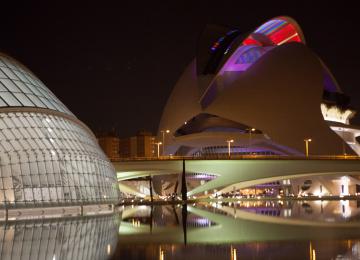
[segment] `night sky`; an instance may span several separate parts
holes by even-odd
[[[77,1],[2,1],[1,7],[0,38],[0,50],[19,60],[34,72],[76,116],[96,132],[116,128],[120,136],[129,136],[135,134],[137,130],[146,129],[155,133],[166,101],[175,83],[187,64],[192,60],[195,54],[197,40],[206,24],[211,23],[238,28],[245,33],[254,29],[268,19],[281,15],[292,16],[302,28],[309,47],[319,55],[331,70],[344,92],[352,98],[352,105],[360,112],[360,87],[359,83],[360,65],[359,8],[348,3],[356,1],[337,1],[336,5],[329,0],[320,5],[318,1],[289,1],[282,3],[275,1],[173,1],[88,1],[81,2]],[[360,124],[360,115],[352,122]],[[310,2],[316,2],[320,6],[315,6]]]

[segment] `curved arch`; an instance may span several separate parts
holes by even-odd
[[[260,26],[246,37],[236,48],[228,59],[223,65],[219,72],[220,76],[224,71],[234,71],[234,66],[239,68],[235,71],[242,71],[247,69],[250,65],[254,63],[264,54],[276,46],[291,42],[297,42],[305,44],[305,39],[302,30],[295,20],[289,17],[281,16],[269,20]],[[254,52],[251,59],[245,59],[247,66],[237,66],[239,59],[245,58],[245,57],[248,52]],[[240,63],[244,65],[244,62]]]
[[[236,72],[238,76],[240,73],[244,72],[254,64],[265,54],[277,47],[286,43],[295,42],[305,44],[305,39],[301,28],[295,20],[286,16],[280,16],[269,20],[258,27],[250,34],[243,36],[242,41],[238,36],[232,43],[226,50],[226,59],[222,58],[221,64],[218,60],[219,69],[205,89],[200,98],[200,102],[203,107],[208,106],[216,96],[216,90],[218,87],[220,77],[229,72]],[[235,77],[237,76],[233,75],[229,78]]]

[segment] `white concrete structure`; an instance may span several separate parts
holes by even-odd
[[[312,139],[309,149],[309,155],[325,155],[360,154],[360,147],[355,138],[360,134],[358,128],[350,126],[349,121],[355,112],[351,109],[348,96],[344,95],[330,71],[318,56],[306,46],[305,39],[300,27],[294,20],[288,17],[277,17],[268,21],[249,34],[241,35],[238,30],[230,30],[210,25],[200,38],[196,57],[185,70],[173,89],[163,112],[159,129],[170,129],[170,134],[166,138],[165,154],[201,156],[215,154],[225,154],[227,146],[226,140],[234,139],[230,151],[232,155],[255,154],[301,155],[305,153],[304,139]],[[344,144],[349,148],[344,150]]]

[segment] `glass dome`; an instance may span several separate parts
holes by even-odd
[[[10,57],[0,53],[0,107],[31,107],[46,108],[72,115],[72,114],[68,109],[37,77],[24,66]]]
[[[13,59],[0,53],[0,207],[48,206],[69,204],[74,205],[108,203],[115,203],[118,198],[118,186],[114,168],[100,148],[95,137],[89,128],[76,118],[34,74]]]

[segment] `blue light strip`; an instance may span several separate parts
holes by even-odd
[[[286,23],[286,21],[285,20],[281,20],[275,19],[277,20],[272,20],[267,22],[263,25],[258,28],[255,32],[255,33],[259,33],[267,35],[271,33]]]
[[[269,30],[264,31],[264,34],[268,35],[275,31],[276,30],[280,27],[284,25],[285,23],[286,25],[286,21],[281,20],[277,20],[278,22],[272,26],[272,28],[267,29]]]
[[[275,20],[271,20],[265,23],[259,27],[257,28],[259,29],[255,30],[255,33],[261,33],[269,27],[275,22]]]

